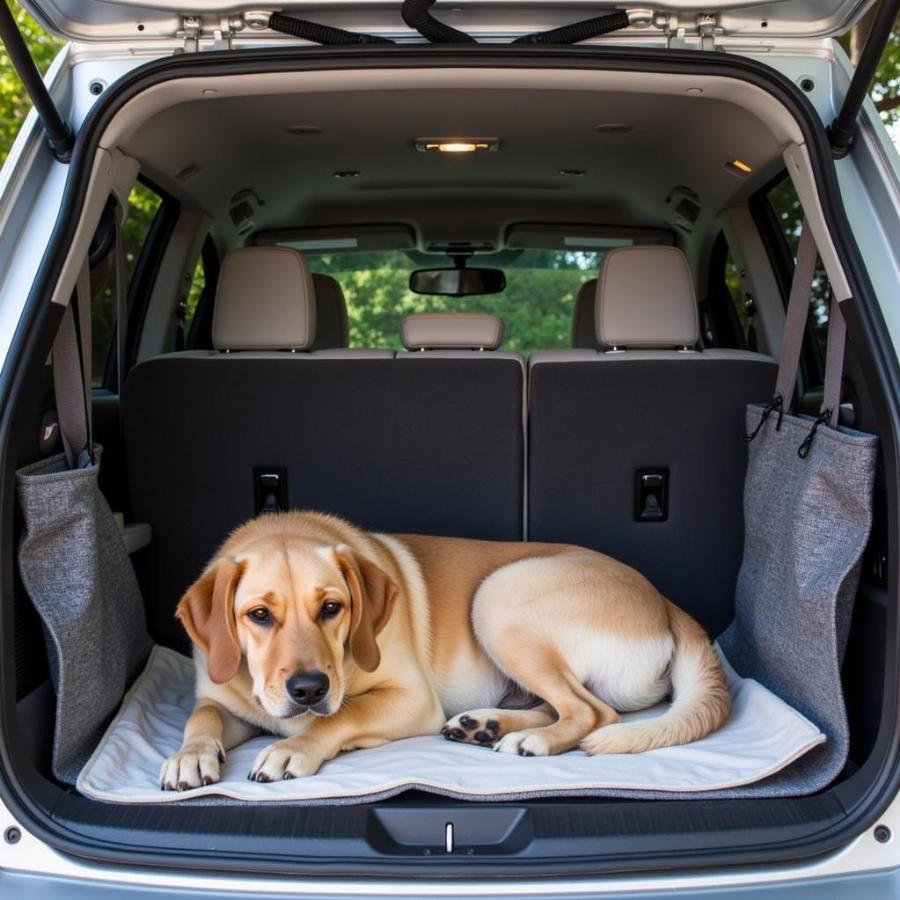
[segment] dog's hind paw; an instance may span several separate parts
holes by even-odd
[[[160,789],[167,791],[183,791],[216,783],[220,780],[220,767],[225,759],[225,753],[220,742],[213,739],[207,742],[187,744],[163,763],[160,773]]]
[[[498,710],[489,709],[467,711],[448,720],[441,730],[441,736],[450,741],[471,743],[479,746],[492,747],[500,736],[501,725],[499,720],[495,717]]]

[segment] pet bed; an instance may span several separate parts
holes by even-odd
[[[509,800],[568,795],[657,795],[679,797],[715,791],[727,791],[766,779],[827,739],[813,724],[753,679],[742,679],[725,663],[734,707],[729,721],[718,732],[692,744],[633,755],[588,756],[578,750],[554,757],[522,757],[492,752],[480,747],[449,742],[436,735],[400,740],[380,747],[338,755],[311,777],[261,784],[246,779],[256,754],[274,738],[261,736],[230,750],[219,783],[179,793],[161,791],[158,779],[163,760],[179,749],[183,728],[193,706],[194,676],[192,660],[171,650],[157,647],[77,781],[77,788],[84,796],[103,801],[127,803],[167,803],[194,798],[227,798],[242,801],[336,804],[387,797],[411,788],[460,799]],[[661,714],[663,706],[624,716],[624,720]]]

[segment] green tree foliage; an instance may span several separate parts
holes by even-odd
[[[900,28],[896,24],[879,66],[879,70],[872,88],[872,98],[884,121],[888,123],[895,123],[900,122]]]
[[[14,70],[4,47],[0,43],[0,165],[6,158],[10,148],[31,106],[30,101],[23,89],[20,79]],[[4,0],[12,10],[18,26],[24,37],[29,48],[41,71],[45,72],[63,44],[61,40],[44,32],[19,4],[11,0]]]
[[[878,68],[878,73],[872,86],[872,98],[875,102],[875,108],[881,113],[881,117],[886,122],[900,122],[900,23],[896,23]]]
[[[884,51],[874,78],[871,93],[872,99],[883,120],[888,124],[900,122],[900,19],[898,19]],[[879,4],[875,4],[854,27],[850,32],[840,38],[840,42],[848,54],[853,65],[857,65],[864,47]]]

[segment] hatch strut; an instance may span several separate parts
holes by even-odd
[[[21,79],[47,135],[49,145],[56,159],[66,163],[70,161],[74,142],[74,133],[57,108],[29,51],[15,21],[13,14],[5,1],[0,6],[0,37],[10,58],[13,67]]]
[[[879,5],[858,64],[850,83],[842,105],[829,130],[833,158],[838,159],[845,157],[849,152],[855,136],[859,112],[868,93],[869,87],[900,11],[900,0],[883,0]]]

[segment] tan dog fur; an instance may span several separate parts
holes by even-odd
[[[313,512],[262,515],[236,530],[180,602],[177,613],[195,646],[196,702],[179,751],[162,766],[161,787],[181,790],[218,781],[225,751],[262,731],[283,736],[258,756],[249,777],[262,781],[311,775],[339,752],[440,731],[449,739],[467,741],[526,756],[561,753],[579,746],[589,753],[629,753],[694,741],[719,728],[730,712],[730,700],[719,661],[700,625],[664,598],[636,571],[600,553],[573,546],[366,533],[337,518]],[[312,710],[302,711],[288,695],[285,681],[297,672],[323,671],[331,681],[327,695]],[[619,724],[619,712],[649,707],[674,692],[672,707],[656,720]],[[531,698],[527,709],[498,708],[511,693]]]

